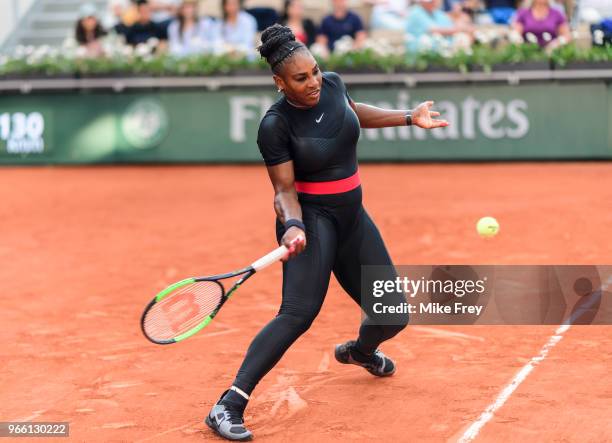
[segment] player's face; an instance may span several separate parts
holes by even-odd
[[[316,61],[312,56],[309,51],[300,51],[288,61],[285,65],[281,76],[276,77],[277,83],[284,92],[290,102],[307,107],[315,106],[319,101],[322,82],[322,74]]]

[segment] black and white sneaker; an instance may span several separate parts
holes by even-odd
[[[354,358],[356,352],[354,349],[356,342],[352,340],[342,344],[336,345],[335,350],[335,357],[338,362],[345,364],[354,364],[365,368],[370,374],[380,377],[384,377],[394,375],[396,368],[394,362],[388,357],[384,355],[381,351],[377,350],[370,356],[360,355],[364,356],[358,360]]]
[[[222,404],[215,404],[206,418],[205,423],[220,436],[229,440],[238,441],[248,441],[252,439],[252,434],[244,425],[243,414],[238,410],[226,406]]]

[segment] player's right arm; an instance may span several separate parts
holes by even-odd
[[[297,220],[302,221],[302,211],[294,184],[295,179],[294,176],[293,161],[289,161],[276,165],[266,167],[275,192],[274,201],[274,207],[279,220],[283,225],[288,220]],[[302,252],[306,245],[306,237],[305,232],[296,226],[292,226],[286,231],[281,240],[281,244],[287,247],[290,252],[288,258],[292,258]]]
[[[274,205],[278,218],[283,225],[289,220],[295,220],[302,221],[302,212],[295,187],[294,167],[289,147],[290,139],[288,124],[277,112],[268,112],[260,123],[257,141],[260,151],[263,157],[275,192]],[[281,240],[281,244],[287,247],[290,253],[287,259],[293,257],[302,252],[306,245],[305,232],[297,226],[291,226],[286,231]]]

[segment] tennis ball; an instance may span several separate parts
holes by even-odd
[[[493,237],[498,234],[500,228],[499,224],[495,218],[488,216],[479,219],[476,226],[477,231],[480,236],[488,238]]]

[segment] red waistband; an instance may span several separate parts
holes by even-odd
[[[323,194],[334,194],[348,192],[358,187],[360,184],[359,170],[354,174],[348,178],[333,181],[319,182],[305,182],[295,181],[295,187],[296,191],[302,193],[322,195]]]

